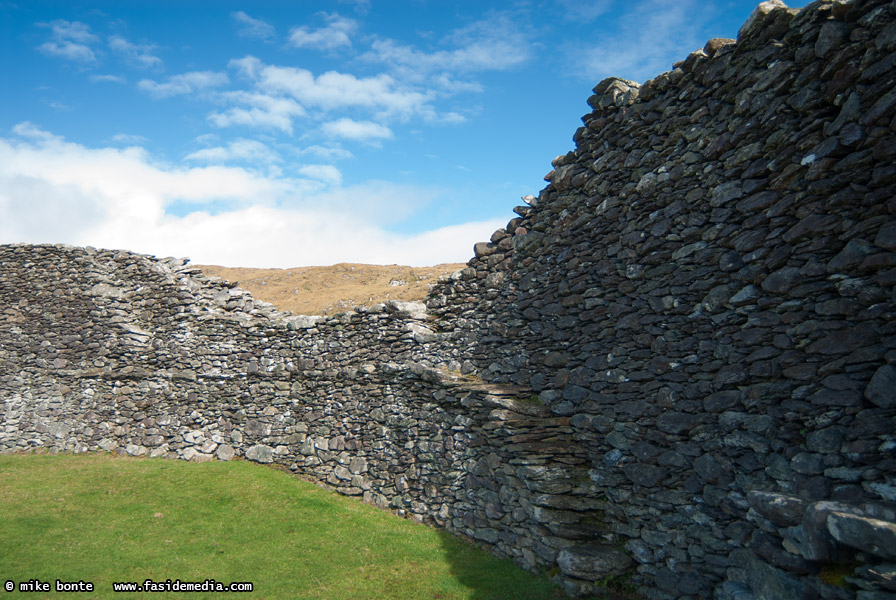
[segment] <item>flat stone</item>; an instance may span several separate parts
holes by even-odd
[[[837,545],[837,541],[832,536],[828,528],[828,516],[835,512],[849,514],[854,511],[854,507],[844,503],[831,501],[818,501],[810,504],[805,513],[802,522],[802,536],[800,542],[800,547],[804,558],[808,560],[833,562],[850,559],[850,553]]]
[[[623,574],[634,565],[634,561],[623,551],[612,546],[597,545],[582,547],[575,547],[561,550],[557,558],[557,563],[564,575],[586,580],[595,581],[606,577]]]
[[[770,492],[751,491],[747,494],[750,506],[759,514],[780,527],[789,527],[798,525],[802,522],[804,514],[809,503],[803,499],[778,493]]]
[[[859,238],[850,240],[838,254],[827,263],[827,270],[830,272],[840,272],[854,267],[858,265],[868,256],[876,251],[870,242]]]
[[[896,523],[871,518],[852,513],[835,511],[828,514],[827,519],[827,527],[834,539],[848,546],[862,550],[885,559],[896,559]]]
[[[779,294],[783,294],[787,292],[803,279],[799,269],[795,267],[785,267],[776,271],[763,280],[761,287],[768,292]]]

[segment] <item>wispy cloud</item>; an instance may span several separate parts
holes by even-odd
[[[42,53],[52,56],[56,56],[79,63],[95,63],[98,57],[91,46],[99,41],[98,37],[91,33],[88,25],[78,21],[72,22],[60,19],[47,23],[36,23],[41,27],[51,28],[51,39],[37,47]]]
[[[92,75],[89,77],[89,81],[96,82],[125,83],[126,81],[124,77],[108,74],[103,74],[101,75]]]
[[[393,133],[390,128],[380,124],[368,121],[358,121],[348,118],[342,118],[335,121],[324,123],[321,128],[326,135],[347,139],[369,143],[378,143],[380,140],[393,138]]]
[[[162,66],[163,63],[161,59],[151,53],[156,47],[150,44],[135,44],[118,35],[114,35],[109,38],[109,48],[121,56],[128,62],[140,68],[149,68]]]
[[[325,182],[329,184],[339,186],[342,181],[342,174],[339,169],[331,165],[326,165],[314,164],[312,165],[306,165],[299,168],[298,172],[307,177]]]
[[[424,51],[391,39],[378,39],[373,42],[370,51],[360,57],[367,61],[381,63],[408,76],[415,74],[419,76],[432,72],[457,73],[512,69],[529,61],[532,57],[532,46],[527,36],[527,28],[512,20],[510,16],[502,13],[492,15],[453,32],[444,38],[441,45],[451,47],[451,49]]]
[[[354,155],[337,144],[325,146],[317,145],[312,145],[302,149],[298,150],[298,154],[315,156],[322,159],[329,160],[334,160],[349,159],[354,157]]]
[[[357,77],[351,74],[329,71],[316,76],[312,72],[300,68],[265,65],[257,58],[249,56],[242,59],[231,61],[230,66],[238,69],[246,76],[254,80],[256,87],[264,93],[290,96],[306,107],[329,111],[353,107],[362,107],[374,111],[381,117],[386,118],[395,116],[403,118],[434,111],[429,104],[431,96],[415,90],[403,87],[393,78],[385,73],[370,77]]]
[[[219,146],[201,149],[186,156],[187,160],[215,163],[222,163],[232,161],[244,161],[252,163],[263,163],[268,164],[280,162],[281,158],[278,154],[266,145],[256,140],[240,138],[230,142],[225,146]]]
[[[370,8],[371,4],[370,0],[338,0],[340,4],[344,4],[353,5],[356,12],[361,13],[366,13]]]
[[[678,60],[685,58],[690,52],[703,46],[701,28],[711,15],[712,6],[691,0],[672,2],[664,0],[641,0],[627,9],[619,18],[619,22],[610,29],[613,33],[596,36],[590,47],[568,47],[569,64],[575,65],[576,73],[595,82],[610,76],[615,76],[640,81],[644,81],[672,68],[670,56]]]
[[[223,112],[211,113],[208,118],[211,123],[218,127],[241,126],[266,129],[277,129],[289,134],[293,133],[293,119],[305,115],[306,111],[300,104],[291,98],[281,97],[265,94],[240,91],[222,93],[222,99],[229,103],[241,105],[230,108]]]
[[[273,41],[276,35],[274,26],[264,20],[251,17],[242,11],[231,12],[231,16],[239,25],[238,34],[243,37],[259,39],[268,42]]]
[[[131,145],[139,145],[146,144],[149,140],[145,136],[134,134],[118,133],[111,138],[112,141],[119,143]]]
[[[328,24],[324,27],[312,30],[305,26],[297,27],[291,29],[289,39],[292,46],[299,48],[309,48],[323,50],[332,50],[342,47],[352,47],[351,36],[358,30],[358,23],[353,20],[344,18],[337,14],[320,13]]]
[[[585,2],[581,0],[557,0],[565,12],[566,19],[570,21],[582,21],[589,22],[607,13],[613,8],[614,0],[592,0]]]
[[[227,84],[229,80],[226,74],[209,71],[194,71],[170,77],[166,81],[161,83],[148,79],[143,79],[138,83],[138,87],[156,97],[167,97],[192,93],[210,88],[219,87]]]

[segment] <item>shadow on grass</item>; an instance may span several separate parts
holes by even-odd
[[[471,600],[515,600],[519,599],[546,600],[563,599],[567,598],[561,587],[550,582],[545,575],[539,576],[523,570],[509,559],[501,559],[484,550],[485,556],[478,552],[470,552],[470,546],[479,546],[471,541],[442,530],[438,530],[439,537],[445,557],[449,564],[453,576],[471,592],[465,597]]]

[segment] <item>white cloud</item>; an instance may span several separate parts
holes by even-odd
[[[344,18],[335,13],[331,14],[321,13],[327,22],[326,26],[320,29],[312,30],[304,26],[293,28],[290,32],[290,43],[297,48],[310,48],[324,50],[332,50],[342,47],[351,47],[351,36],[356,32],[358,25],[356,21]]]
[[[27,122],[15,126],[13,138],[0,138],[0,238],[5,242],[49,242],[126,249],[158,255],[190,256],[196,262],[237,266],[282,267],[349,262],[368,262],[422,265],[465,260],[471,255],[473,243],[487,238],[502,223],[491,221],[445,227],[410,235],[390,232],[383,227],[384,220],[419,210],[422,202],[434,202],[439,192],[435,190],[375,181],[342,188],[327,165],[306,165],[306,173],[319,178],[330,177],[329,185],[305,179],[264,176],[236,167],[187,168],[154,161],[143,148],[89,148],[66,141]],[[174,203],[192,205],[193,211],[179,217],[165,211]]]
[[[138,145],[145,144],[148,140],[147,138],[141,135],[133,134],[119,133],[110,138],[115,142],[131,145]]]
[[[263,163],[268,164],[281,162],[281,158],[278,154],[266,145],[256,140],[240,138],[231,142],[225,146],[219,146],[201,149],[186,156],[187,160],[218,163],[232,161],[245,161],[251,163]]]
[[[610,11],[614,4],[614,0],[591,0],[587,2],[580,0],[559,0],[559,3],[566,12],[566,19],[573,21],[582,21],[589,22]]]
[[[89,78],[90,81],[95,82],[124,83],[127,81],[122,77],[118,76],[109,74],[105,74],[103,75],[91,75]]]
[[[257,88],[267,94],[289,95],[304,106],[328,111],[353,107],[361,107],[376,111],[381,118],[396,116],[407,118],[416,114],[434,114],[434,109],[429,105],[432,95],[402,87],[390,75],[382,74],[371,77],[359,78],[351,74],[329,71],[315,77],[310,71],[300,68],[265,65],[256,57],[249,56],[231,61],[230,66],[238,69],[246,76],[253,80]]]
[[[390,139],[394,137],[392,131],[387,127],[383,125],[368,121],[357,121],[347,118],[343,118],[335,121],[324,123],[321,128],[325,134],[342,138],[372,143],[384,139]]]
[[[115,35],[110,37],[109,42],[110,49],[122,56],[129,62],[141,68],[148,68],[162,66],[162,60],[151,53],[156,47],[148,44],[136,44],[132,43],[120,36]]]
[[[149,79],[143,79],[138,84],[139,88],[157,97],[167,97],[191,93],[209,88],[222,86],[227,84],[229,80],[226,74],[209,71],[194,71],[170,77],[166,82],[158,83]]]
[[[300,168],[298,172],[307,177],[325,182],[332,185],[340,185],[342,181],[342,175],[338,168],[331,165],[323,165],[315,164],[313,165],[306,165]]]
[[[246,105],[249,107],[233,107],[222,113],[212,113],[208,118],[210,122],[219,127],[225,127],[241,125],[255,128],[276,129],[292,134],[293,130],[293,118],[306,115],[305,109],[293,99],[268,95],[266,94],[237,91],[222,94],[222,98],[230,102]]]
[[[348,159],[353,158],[354,155],[337,144],[327,146],[315,145],[309,146],[303,149],[299,149],[298,153],[303,155],[306,154],[329,160]]]
[[[427,73],[464,73],[512,69],[529,61],[532,56],[532,45],[526,28],[515,22],[506,14],[495,14],[453,32],[442,41],[443,45],[454,46],[451,50],[422,51],[391,39],[378,39],[373,42],[371,50],[360,57],[368,61],[382,63],[408,78],[418,78]]]
[[[369,10],[371,5],[370,0],[338,0],[340,4],[349,4],[354,5],[356,12],[361,13],[365,13]]]
[[[260,39],[266,41],[272,41],[276,36],[274,26],[264,20],[252,18],[242,11],[231,12],[231,17],[240,24],[239,35],[244,37]]]
[[[711,5],[698,3],[694,0],[682,0],[678,2],[669,2],[665,0],[643,0],[633,5],[621,16],[618,24],[612,28],[613,35],[597,35],[591,47],[570,46],[568,50],[570,64],[575,65],[576,73],[593,81],[598,81],[611,76],[615,76],[642,82],[672,68],[670,57],[680,60],[685,58],[690,52],[703,46],[701,29],[711,11]]]
[[[89,26],[81,22],[76,21],[72,22],[60,19],[47,23],[37,23],[38,26],[51,28],[51,40],[37,47],[42,52],[48,55],[61,57],[75,62],[88,63],[96,62],[97,57],[90,45],[97,42],[99,38],[90,32]]]

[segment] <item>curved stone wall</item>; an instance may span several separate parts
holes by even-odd
[[[528,568],[552,568],[571,594],[588,593],[596,583],[627,577],[649,598],[883,598],[894,592],[896,536],[896,218],[896,5],[878,0],[849,2],[815,2],[799,12],[772,1],[761,4],[734,40],[713,40],[668,72],[642,84],[612,78],[597,85],[573,151],[555,160],[548,186],[487,242],[479,243],[467,268],[441,281],[424,307],[395,303],[326,319],[282,315],[223,282],[208,280],[180,261],[57,246],[0,247],[0,396],[3,400],[2,452],[35,447],[111,451],[201,460],[238,457],[286,465],[346,493],[473,537]]]

